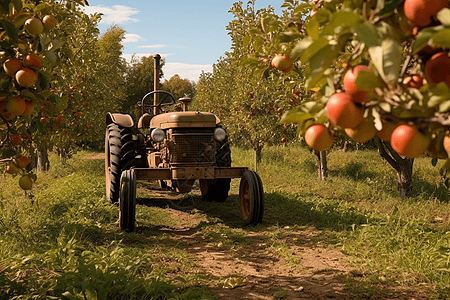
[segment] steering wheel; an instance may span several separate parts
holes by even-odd
[[[146,94],[142,99],[141,101],[142,113],[143,115],[146,111],[146,109],[157,107],[159,111],[163,109],[160,109],[164,106],[168,106],[172,105],[176,103],[174,97],[170,92],[162,90],[156,90]],[[154,95],[155,94],[162,94],[162,97],[159,97],[158,102],[156,105],[145,105],[145,100],[149,97]],[[154,97],[151,97],[152,101],[153,101]],[[153,115],[153,110],[151,112]]]

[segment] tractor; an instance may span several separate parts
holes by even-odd
[[[106,113],[105,155],[106,196],[110,203],[119,205],[119,229],[131,232],[135,230],[136,216],[136,180],[157,181],[162,188],[180,193],[187,193],[191,191],[195,181],[198,180],[202,199],[209,201],[223,202],[227,199],[232,178],[240,178],[239,195],[239,205],[241,217],[247,224],[256,224],[262,222],[264,208],[262,180],[257,173],[245,167],[231,167],[231,152],[227,134],[220,124],[220,119],[211,112],[188,111],[190,97],[180,98],[178,104],[172,94],[159,88],[160,57],[157,53],[154,57],[154,90],[146,94],[138,104],[141,115],[138,122],[138,134],[133,134],[134,122],[130,114]]]

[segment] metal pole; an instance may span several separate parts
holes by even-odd
[[[158,53],[153,56],[154,60],[154,91],[159,90],[159,83],[160,65],[160,61],[161,57]],[[159,112],[157,106],[159,98],[159,94],[155,92],[154,97],[154,103],[153,114],[155,115],[159,114]]]

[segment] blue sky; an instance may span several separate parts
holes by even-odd
[[[166,80],[175,74],[193,81],[197,81],[201,71],[212,72],[212,66],[226,51],[230,50],[230,39],[225,28],[232,19],[232,15],[228,11],[236,1],[232,0],[132,0],[125,1],[121,0],[89,0],[90,6],[86,8],[86,13],[100,12],[104,14],[102,21],[98,26],[102,32],[116,23],[126,31],[124,43],[124,56],[128,61],[133,54],[140,56],[147,56],[159,53],[166,61],[163,71]],[[270,5],[274,7],[279,15],[284,0],[256,0],[256,10]],[[246,1],[242,2],[246,5]]]

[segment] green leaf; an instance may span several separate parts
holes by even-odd
[[[260,47],[264,45],[264,39],[260,36],[256,36],[255,39],[254,44],[254,48],[257,52],[258,51]]]
[[[45,75],[40,72],[38,74],[38,82],[41,89],[43,90],[47,88],[48,88],[49,80],[48,76]]]
[[[13,21],[15,27],[18,29],[22,26],[23,26],[27,19],[29,19],[32,15],[30,14],[24,13],[15,17]]]
[[[0,85],[2,89],[7,90],[8,90],[8,89],[12,82],[12,78],[8,76],[7,77],[3,79],[0,83],[2,85]]]
[[[390,86],[395,85],[400,74],[402,53],[403,49],[401,45],[398,41],[391,39],[383,39],[381,46],[373,46],[369,48],[369,53],[373,63],[383,80]]]
[[[294,32],[292,31],[290,32],[286,32],[280,33],[277,37],[278,40],[282,43],[288,43],[300,38],[301,36],[298,32]]]
[[[291,110],[290,110],[283,115],[279,122],[281,124],[286,124],[299,123],[303,122],[308,119],[313,119],[314,117],[312,114],[305,112],[300,108],[295,108]]]
[[[329,35],[333,35],[339,32],[344,28],[351,28],[355,26],[362,21],[362,16],[354,11],[348,10],[340,10],[333,14],[330,21],[322,30],[322,34]]]
[[[48,50],[51,51],[55,51],[60,48],[64,45],[64,42],[60,40],[56,39],[54,39],[49,43],[48,48]]]
[[[436,167],[436,166],[438,162],[438,158],[433,158],[431,161],[432,166],[435,167]]]
[[[413,48],[413,54],[416,54],[426,46],[427,46],[429,41],[433,35],[437,32],[435,29],[436,28],[425,28],[418,33],[415,39],[415,42]]]
[[[428,101],[427,106],[430,107],[434,107],[449,99],[450,97],[450,90],[448,86],[443,82],[441,82],[436,85],[429,90],[432,94],[432,95]]]
[[[307,47],[301,57],[301,62],[304,64],[308,62],[311,57],[324,48],[328,46],[329,40],[323,37],[320,38],[316,40]]]
[[[251,36],[249,35],[248,35],[244,37],[243,41],[243,45],[246,49],[249,45],[251,40]]]
[[[448,100],[444,102],[439,105],[439,112],[444,113],[444,112],[448,112],[450,109],[450,100]]]
[[[45,50],[44,49],[43,53],[46,58],[53,64],[56,63],[57,59],[57,57],[55,53],[51,51]]]
[[[14,7],[17,12],[21,10],[23,6],[22,1],[23,0],[13,0],[12,2],[14,6]]]
[[[301,57],[306,49],[313,43],[313,40],[308,36],[297,43],[291,51],[290,55],[290,59],[293,61],[295,61]]]
[[[2,158],[9,158],[13,157],[16,153],[16,151],[12,150],[5,149],[1,152],[0,153]]]
[[[384,71],[387,81],[391,86],[395,85],[397,81],[400,74],[401,68],[401,64],[403,48],[401,44],[396,40],[390,39],[386,39],[382,41],[383,55],[383,65]]]
[[[264,33],[266,33],[266,30],[269,24],[270,20],[270,18],[268,17],[265,17],[261,18],[261,28]]]
[[[29,98],[33,100],[37,100],[36,96],[29,90],[27,89],[25,89],[21,91],[21,95],[25,97]]]
[[[313,40],[317,40],[319,37],[319,33],[320,25],[315,16],[309,20],[306,24],[306,29],[307,33]]]
[[[404,1],[405,0],[392,0],[390,1],[385,1],[388,2],[388,3],[384,5],[384,6],[377,15],[382,16],[386,14],[388,14],[394,12],[395,8],[397,8],[398,5]]]
[[[317,84],[322,78],[323,74],[333,63],[336,57],[338,56],[339,52],[336,46],[328,45],[323,48],[314,55],[309,61],[309,67],[310,75],[307,81],[307,89],[314,88]]]
[[[8,13],[9,11],[9,5],[10,1],[8,0],[4,0],[0,1],[0,7],[3,9],[4,13]]]
[[[330,18],[332,17],[332,13],[328,10],[324,8],[318,10],[316,14],[313,18],[315,18],[320,25],[322,25],[328,22],[329,22]]]
[[[442,24],[447,26],[450,25],[450,9],[445,7],[446,8],[440,9],[442,10],[438,12],[437,17],[438,19]]]
[[[380,86],[378,77],[372,72],[360,71],[357,76],[355,82],[355,83],[359,89],[364,90],[368,90],[373,89]]]
[[[301,4],[295,7],[294,15],[295,14],[296,14],[307,11],[307,10],[311,10],[315,9],[315,6],[309,3],[301,3]]]
[[[37,5],[34,9],[35,12],[41,11],[49,7],[50,6],[46,3],[41,3]]]
[[[368,47],[370,47],[375,46],[380,44],[380,36],[378,31],[376,27],[372,24],[368,22],[365,22],[358,24],[352,28],[354,34],[355,33],[356,34],[356,38],[360,41],[364,43]]]
[[[14,24],[7,20],[2,20],[0,21],[3,27],[3,29],[4,27],[9,38],[15,42],[19,41],[18,40],[18,31]]]
[[[436,33],[431,37],[430,42],[431,46],[436,48],[440,47],[445,48],[449,48],[450,46],[450,29],[445,29]]]

